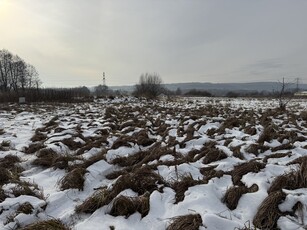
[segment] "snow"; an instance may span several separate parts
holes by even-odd
[[[256,143],[264,127],[259,118],[264,111],[278,106],[278,100],[252,99],[238,98],[234,99],[216,98],[183,98],[177,101],[156,102],[151,104],[131,98],[123,99],[117,98],[113,100],[104,100],[100,99],[93,103],[72,105],[27,105],[20,107],[12,105],[10,110],[0,110],[0,130],[3,129],[4,133],[0,135],[0,143],[10,142],[8,149],[0,149],[0,160],[9,155],[20,156],[21,162],[17,164],[24,168],[17,181],[6,182],[0,186],[6,196],[0,204],[0,229],[15,229],[18,223],[21,227],[35,222],[52,218],[59,219],[74,230],[108,229],[112,226],[117,230],[131,229],[142,230],[147,229],[164,230],[172,221],[174,217],[190,214],[200,214],[202,219],[201,229],[213,230],[242,228],[246,226],[253,226],[253,220],[261,203],[268,195],[268,190],[276,177],[300,169],[298,164],[289,165],[290,162],[302,156],[307,156],[307,124],[301,118],[288,125],[284,123],[287,114],[272,118],[270,122],[285,131],[294,131],[301,139],[294,142],[289,138],[268,140],[263,144],[270,149],[257,155],[246,152],[249,146]],[[169,153],[149,162],[150,167],[168,183],[173,182],[185,175],[190,175],[195,180],[202,180],[206,177],[201,172],[202,168],[214,165],[225,174],[219,178],[213,177],[208,182],[189,187],[184,193],[184,199],[176,204],[176,192],[168,185],[159,185],[161,189],[153,191],[149,197],[150,210],[144,218],[137,212],[129,216],[111,216],[109,212],[113,202],[98,209],[91,214],[76,213],[76,207],[93,194],[96,190],[105,186],[109,189],[116,183],[116,179],[107,179],[107,174],[126,168],[111,164],[115,158],[132,156],[143,150],[150,150],[152,146],[144,146],[131,142],[131,147],[121,146],[116,149],[111,149],[112,145],[130,126],[120,130],[112,130],[127,122],[131,122],[135,118],[146,122],[144,127],[137,127],[126,135],[132,135],[145,128],[148,130],[148,137],[156,142],[161,142],[161,146],[169,148],[186,157],[190,151],[202,149],[207,142],[216,142],[215,147],[224,152],[229,157],[205,165],[202,158],[194,162],[181,162],[176,165],[164,165],[178,158]],[[80,164],[105,151],[105,158],[97,161],[86,167],[83,190],[69,189],[61,191],[59,183],[70,170],[53,167],[46,168],[32,164],[37,157],[35,153],[26,155],[25,150],[32,142],[31,138],[39,128],[43,128],[52,118],[56,119],[56,126],[43,132],[47,137],[43,142],[46,148],[50,148],[62,155],[70,155],[77,158],[68,165]],[[263,158],[276,153],[289,153],[289,156],[277,158],[268,158],[265,167],[257,172],[249,172],[242,176],[241,182],[248,188],[256,184],[259,187],[257,191],[245,193],[241,197],[236,208],[231,211],[222,200],[227,190],[234,185],[230,171],[237,165],[250,160],[262,162]],[[279,229],[305,229],[307,220],[307,188],[292,189],[281,189],[287,196],[278,206],[280,212],[290,212],[297,202],[303,203],[302,210],[296,212],[296,216],[282,215],[277,222]],[[242,127],[228,127],[224,132],[209,136],[208,131],[212,129],[219,129],[224,121],[237,111],[253,111],[256,122],[254,126],[257,131],[255,135],[246,134]],[[75,142],[85,145],[102,136],[100,132],[108,129],[107,141],[86,150],[83,154],[76,156],[77,151],[69,149],[62,141],[71,137]],[[14,196],[13,189],[21,182],[37,184],[35,188],[43,193],[44,198],[27,195]],[[307,102],[303,100],[292,100],[288,107],[293,114],[299,115],[301,111],[307,111]],[[110,106],[116,108],[117,112],[128,116],[124,119],[120,118],[115,122],[104,117],[105,109]],[[191,118],[193,111],[204,109],[208,105],[217,108],[221,114],[209,116],[206,112]],[[185,130],[193,125],[195,131],[192,139],[185,142],[186,134],[179,136],[178,131],[179,127]],[[18,206],[30,202],[34,210],[33,214],[17,213]],[[155,133],[158,127],[154,127],[154,122],[159,118],[163,124],[169,125],[165,133]],[[125,189],[118,194],[136,198],[141,195],[130,189]],[[292,149],[282,149],[273,153],[272,148],[292,142]],[[241,152],[246,159],[238,159],[231,148],[241,146]],[[171,136],[179,142],[173,146],[168,146]],[[138,109],[145,105],[149,107],[145,113]],[[167,108],[179,109],[173,114]],[[157,106],[163,110],[158,110],[150,106]],[[233,114],[225,114],[224,108]],[[125,111],[128,106],[132,111]],[[246,121],[248,125],[253,121]],[[12,217],[12,221],[6,221]],[[55,133],[55,128],[59,128]]]

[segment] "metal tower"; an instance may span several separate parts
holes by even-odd
[[[103,72],[103,86],[106,86],[106,83],[105,72]]]

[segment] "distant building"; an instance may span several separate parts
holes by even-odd
[[[294,94],[294,96],[301,97],[307,97],[307,91],[300,91],[302,92],[298,92]]]

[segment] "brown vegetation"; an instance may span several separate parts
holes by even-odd
[[[231,172],[232,180],[234,185],[242,185],[241,178],[246,174],[251,172],[256,173],[258,172],[265,167],[265,164],[260,162],[254,161],[249,161],[244,163],[243,163],[234,167],[234,168]]]
[[[76,168],[71,171],[64,176],[60,181],[60,189],[63,190],[70,189],[74,189],[83,190],[84,183],[85,179],[84,176],[87,171],[86,170],[86,169],[79,167],[81,168]]]
[[[279,191],[275,191],[275,192],[270,193],[268,197],[264,199],[264,200],[259,207],[257,212],[253,220],[253,223],[257,228],[262,229],[275,229],[277,224],[277,221],[282,214],[278,207],[279,204],[284,200],[286,196],[283,192]]]
[[[175,182],[171,183],[171,188],[175,190],[176,194],[175,199],[175,204],[179,202],[184,200],[184,194],[189,188],[190,187],[204,183],[203,181],[199,180],[194,180],[190,173],[186,175],[182,176],[178,181],[173,181]]]
[[[135,197],[127,197],[122,195],[115,198],[112,205],[112,208],[109,214],[113,216],[125,216],[126,218],[133,214],[133,213],[138,212],[140,213],[142,217],[145,217],[148,213],[150,208],[149,205],[149,193],[145,193],[143,196]]]
[[[21,230],[43,230],[41,229],[48,230],[68,230],[72,229],[70,228],[66,225],[61,222],[60,220],[56,219],[51,219],[53,220],[49,220],[37,222],[33,224],[31,224],[27,226],[20,229]]]
[[[181,229],[188,230],[198,230],[201,225],[202,227],[202,219],[200,215],[198,214],[188,214],[190,215],[180,216],[179,216],[172,218],[172,223],[165,229],[168,230],[177,230]]]

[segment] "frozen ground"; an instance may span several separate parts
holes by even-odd
[[[59,226],[52,229],[65,229],[65,227],[78,230],[107,229],[210,229],[251,229],[255,227],[262,229],[307,229],[307,209],[307,101],[298,99],[290,101],[287,111],[278,111],[278,101],[262,99],[186,98],[173,101],[149,102],[127,98],[111,100],[102,100],[91,103],[78,104],[30,105],[0,105],[0,229],[30,229],[49,220],[58,221]]]

